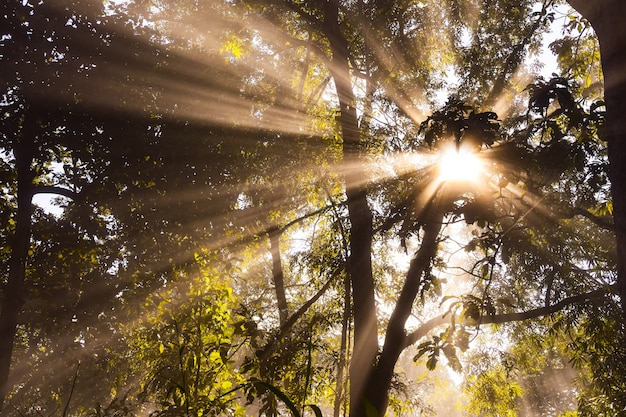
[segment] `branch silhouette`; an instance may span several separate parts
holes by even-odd
[[[546,316],[561,310],[568,306],[603,297],[610,293],[614,288],[614,284],[585,293],[565,298],[558,302],[550,305],[522,312],[507,313],[481,316],[477,321],[476,325],[485,324],[500,324],[521,321]],[[446,314],[432,318],[424,323],[416,330],[406,335],[404,346],[405,348],[417,342],[429,332],[435,328],[450,322],[447,312]]]

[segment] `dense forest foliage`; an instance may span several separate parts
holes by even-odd
[[[0,415],[5,416],[400,416],[618,416],[626,414],[626,157],[625,80],[626,6],[615,0],[582,1],[536,0],[311,0],[10,0],[0,3],[0,224],[0,303]]]

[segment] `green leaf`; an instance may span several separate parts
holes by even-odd
[[[454,347],[452,344],[445,344],[442,348],[444,355],[448,361],[448,365],[456,372],[462,372],[462,366],[459,360]]]
[[[427,361],[426,366],[428,370],[434,370],[436,367],[438,361],[438,357],[433,354],[434,355],[429,356],[429,358]]]

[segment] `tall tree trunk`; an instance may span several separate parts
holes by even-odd
[[[585,18],[590,22],[595,31],[599,41],[604,81],[606,110],[605,129],[605,137],[608,143],[609,175],[611,186],[618,258],[618,279],[617,284],[622,306],[623,320],[626,327],[626,116],[626,48],[626,3],[622,0],[569,0],[570,4]]]
[[[355,97],[352,83],[349,60],[348,43],[342,33],[339,18],[339,5],[337,0],[325,0],[324,5],[324,29],[329,39],[332,52],[332,59],[330,69],[340,104],[339,122],[343,139],[344,177],[350,226],[349,256],[347,270],[351,285],[353,303],[354,333],[353,353],[350,365],[350,416],[366,416],[363,412],[364,396],[363,388],[365,379],[373,368],[378,350],[377,329],[377,318],[371,256],[371,247],[373,235],[372,226],[372,214],[367,201],[367,174],[362,156]]]
[[[384,345],[375,368],[365,382],[365,395],[375,416],[384,416],[388,405],[390,389],[395,366],[400,355],[407,345],[407,335],[405,329],[406,323],[410,315],[421,286],[423,276],[437,252],[438,242],[438,236],[441,230],[444,212],[437,203],[430,206],[435,209],[429,216],[425,225],[420,247],[412,260],[401,292],[395,307],[391,315],[387,326]]]
[[[33,175],[31,169],[33,153],[31,138],[27,137],[24,142],[18,144],[14,150],[17,174],[17,210],[15,220],[15,229],[11,244],[11,254],[9,262],[8,280],[3,289],[2,308],[0,312],[0,411],[1,411],[10,387],[9,378],[13,349],[19,314],[24,303],[23,294],[26,275],[26,265],[30,243],[33,184]]]

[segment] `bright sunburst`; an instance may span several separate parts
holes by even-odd
[[[439,176],[439,182],[457,182],[462,181],[473,182],[477,182],[484,170],[483,163],[477,153],[473,151],[463,147],[450,146],[443,151],[438,162]]]

